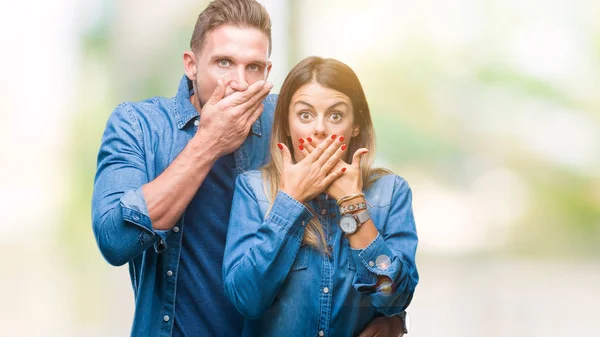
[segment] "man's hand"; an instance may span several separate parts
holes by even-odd
[[[258,119],[264,108],[262,101],[269,93],[273,86],[271,83],[266,83],[263,81],[258,81],[249,86],[247,90],[242,92],[236,92],[224,98],[225,88],[222,81],[218,80],[215,90],[209,99],[202,108],[201,113],[201,122],[194,140],[197,140],[197,145],[212,149],[217,157],[230,153],[239,148],[246,138],[254,122]]]
[[[395,315],[391,317],[378,317],[372,320],[367,326],[360,334],[358,337],[399,337],[404,335],[403,323],[401,319]]]

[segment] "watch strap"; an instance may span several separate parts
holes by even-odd
[[[359,226],[361,225],[370,219],[372,219],[368,210],[365,210],[355,215],[357,220],[358,220],[358,224]]]

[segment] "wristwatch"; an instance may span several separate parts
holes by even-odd
[[[371,218],[367,209],[357,214],[345,214],[341,217],[340,222],[340,226],[342,230],[345,234],[352,234],[356,232],[359,226],[366,222]]]

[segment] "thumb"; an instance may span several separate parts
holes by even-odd
[[[225,89],[224,85],[222,81],[223,80],[218,79],[217,81],[217,85],[211,96],[207,102],[206,104],[209,105],[214,105],[220,101],[224,97]]]
[[[283,166],[287,166],[292,165],[291,153],[286,145],[282,143],[278,143],[277,145],[281,151]]]
[[[356,169],[360,169],[360,163],[362,158],[365,154],[369,152],[369,150],[365,148],[360,148],[354,153],[352,161],[352,167],[353,165]]]

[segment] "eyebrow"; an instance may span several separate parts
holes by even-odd
[[[348,106],[348,104],[346,102],[342,101],[338,101],[327,108],[328,110],[338,106],[341,105],[343,105]],[[314,106],[305,101],[300,100],[296,102],[295,103],[294,105],[302,104],[314,109]]]
[[[236,62],[236,64],[238,60],[235,59],[235,57],[223,55],[214,55],[211,57],[211,61],[215,61],[223,59],[231,60]],[[249,63],[250,64],[257,64],[262,67],[264,68],[267,65],[265,61],[258,60],[254,60]]]

